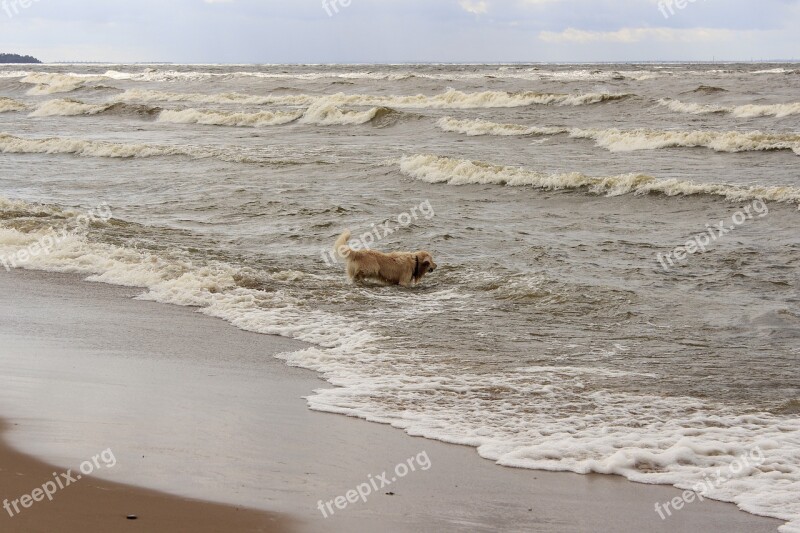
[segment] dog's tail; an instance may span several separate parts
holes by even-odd
[[[347,244],[351,237],[351,233],[350,230],[345,230],[339,237],[335,242],[333,251],[335,256],[341,258],[347,258],[350,253],[352,253],[352,250]]]

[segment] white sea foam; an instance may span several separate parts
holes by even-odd
[[[763,104],[765,105],[751,104],[725,107],[717,105],[694,103],[687,103],[671,99],[659,99],[658,104],[676,112],[699,115],[713,113],[726,113],[741,118],[749,118],[771,116],[778,118],[786,117],[791,115],[800,114],[800,102],[780,104]]]
[[[79,101],[67,99],[56,99],[47,101],[39,105],[29,116],[34,117],[91,115],[100,113],[111,107],[107,104],[87,104]]]
[[[55,137],[47,138],[23,138],[0,132],[0,152],[4,153],[57,154],[71,154],[85,156],[116,158],[152,157],[159,156],[178,155],[198,157],[204,156],[203,152],[187,147],[174,147],[157,145],[116,143],[103,141],[91,141],[76,139]]]
[[[249,127],[261,127],[288,124],[299,119],[302,123],[324,125],[349,125],[362,124],[394,112],[390,108],[376,107],[364,111],[344,110],[323,98],[318,100],[305,110],[244,112],[235,112],[204,109],[161,110],[157,121],[169,123]],[[116,105],[127,105],[125,104],[87,104],[79,101],[67,99],[58,99],[41,103],[30,117],[92,115],[104,112]],[[159,108],[150,108],[154,113]]]
[[[26,76],[32,72],[26,71],[0,71],[0,79],[5,79],[21,78]]]
[[[145,144],[139,143],[121,143],[60,137],[40,138],[31,138],[15,136],[0,132],[0,153],[31,154],[68,154],[87,157],[116,158],[143,158],[173,156],[181,156],[196,159],[212,158],[227,162],[283,165],[288,164],[303,164],[303,160],[290,159],[294,152],[277,149],[266,155],[262,150],[254,152],[234,146],[216,147],[209,146]],[[318,162],[320,157],[315,155],[314,162]]]
[[[532,68],[509,70],[506,66],[495,70],[485,70],[437,73],[406,70],[402,71],[327,71],[290,73],[280,72],[262,72],[242,71],[226,73],[218,73],[195,71],[184,72],[171,70],[159,70],[149,69],[137,73],[109,70],[103,75],[111,79],[150,82],[195,81],[216,78],[247,78],[280,79],[310,81],[332,79],[359,80],[376,80],[399,81],[415,78],[447,81],[464,80],[479,80],[490,78],[535,80],[580,81],[605,81],[629,79],[639,81],[657,78],[663,74],[651,71],[629,71],[587,70],[583,69],[562,71],[549,71]]]
[[[488,78],[528,80],[532,81],[549,80],[569,82],[576,81],[618,81],[622,80],[645,81],[676,75],[662,67],[656,67],[652,70],[618,70],[596,69],[546,70],[536,67],[518,67],[502,66],[495,69],[482,69],[439,72],[412,70],[365,70],[357,71],[333,70],[302,72],[239,71],[225,72],[215,72],[198,70],[188,71],[148,68],[138,72],[128,72],[110,69],[101,75],[92,76],[99,79],[144,82],[187,82],[220,79],[255,78],[259,79],[313,81],[334,79],[400,81],[417,78],[442,81],[475,80],[484,80]],[[734,70],[717,70],[706,71],[683,71],[680,75],[705,76],[709,74],[724,75],[743,74]],[[782,68],[753,71],[749,74],[790,74],[798,71]],[[28,71],[0,72],[0,77],[22,77],[32,73]],[[62,76],[82,77],[89,75],[76,73],[61,73]]]
[[[450,89],[444,93],[432,96],[421,95],[409,96],[395,96],[347,95],[340,93],[327,98],[332,103],[354,105],[370,105],[405,108],[423,108],[456,109],[483,108],[500,108],[523,107],[531,105],[550,105],[573,106],[587,105],[627,98],[627,94],[592,93],[582,94],[563,94],[528,92],[511,93],[500,91],[486,91],[470,93]]]
[[[130,89],[114,97],[113,100],[117,102],[135,103],[140,102],[150,103],[169,102],[212,104],[265,105],[303,106],[312,105],[319,97],[304,95],[282,95],[256,96],[237,93],[179,93],[149,90]]]
[[[114,80],[126,80],[148,82],[199,81],[208,79],[231,78],[250,78],[300,80],[309,81],[327,79],[359,79],[400,81],[415,76],[409,72],[374,72],[370,71],[352,72],[311,72],[305,73],[263,72],[243,71],[224,73],[218,73],[195,71],[181,71],[148,69],[142,72],[133,73],[110,70],[103,75]]]
[[[580,106],[628,98],[628,94],[593,93],[581,94],[563,94],[528,92],[512,93],[500,91],[488,91],[468,93],[451,89],[438,95],[385,96],[341,93],[325,96],[299,95],[281,95],[257,96],[234,93],[215,94],[177,93],[133,89],[116,96],[114,100],[122,102],[180,102],[232,104],[306,106],[322,102],[331,105],[370,106],[370,107],[451,109],[523,107],[536,104],[545,105]]]
[[[195,124],[229,126],[248,127],[259,127],[285,124],[296,120],[302,116],[302,112],[282,112],[278,111],[272,112],[266,111],[254,113],[240,113],[192,109],[183,110],[163,110],[158,117],[158,122],[164,122],[184,124]]]
[[[718,183],[699,183],[674,179],[661,180],[643,174],[629,174],[607,177],[591,177],[580,173],[548,174],[517,167],[495,165],[477,161],[456,159],[425,154],[402,157],[399,163],[401,172],[407,176],[431,183],[446,183],[454,185],[479,184],[492,184],[514,186],[528,186],[549,190],[585,189],[593,193],[614,196],[631,193],[639,195],[656,193],[669,196],[686,195],[708,195],[719,196],[731,201],[762,200],[800,204],[800,189],[791,187],[744,186]]]
[[[791,150],[800,156],[800,134],[770,134],[758,131],[748,132],[724,131],[674,131],[639,129],[635,130],[532,127],[514,124],[502,124],[481,120],[461,120],[445,117],[437,122],[438,127],[444,131],[460,133],[468,135],[495,135],[502,136],[525,135],[552,135],[567,133],[574,138],[595,140],[597,145],[614,152],[649,150],[673,147],[705,147],[721,152],[733,152],[779,150]]]
[[[193,123],[209,125],[252,127],[259,127],[281,125],[296,121],[304,124],[327,125],[355,125],[367,123],[377,118],[393,113],[389,108],[377,107],[362,111],[346,110],[322,100],[303,110],[282,112],[278,111],[271,112],[267,111],[251,113],[239,112],[239,113],[193,109],[189,109],[177,111],[168,110],[162,111],[158,118],[158,122],[187,123]]]
[[[0,113],[9,112],[21,111],[27,109],[27,107],[24,103],[5,97],[0,97]]]
[[[304,123],[322,125],[351,125],[364,124],[369,122],[380,116],[393,113],[392,109],[385,107],[374,107],[365,111],[344,110],[339,107],[324,100],[321,100],[311,106],[304,112],[300,122]]]
[[[672,111],[681,113],[694,114],[728,113],[732,110],[726,107],[696,103],[687,103],[671,99],[659,99],[658,104]]]
[[[437,122],[437,126],[444,131],[456,133],[460,133],[471,136],[492,135],[499,136],[542,135],[553,135],[570,132],[570,128],[550,127],[543,127],[527,126],[512,124],[501,124],[483,120],[462,120],[449,117],[444,117]]]
[[[759,70],[751,72],[754,74],[783,74],[799,72],[797,70],[781,68],[774,68],[772,69]]]
[[[764,105],[743,105],[734,107],[731,112],[735,116],[742,118],[748,118],[766,116],[774,116],[778,118],[793,115],[800,114],[800,102],[795,103]]]
[[[22,83],[31,84],[35,86],[28,90],[28,95],[47,95],[57,93],[70,92],[82,87],[87,83],[95,81],[102,81],[104,78],[100,76],[72,74],[48,73],[42,73],[38,72],[28,74],[20,80]]]
[[[669,131],[640,129],[636,130],[600,129],[573,129],[570,133],[570,137],[596,140],[597,145],[614,152],[649,150],[674,147],[705,147],[720,152],[730,152],[790,150],[800,156],[800,134],[770,134],[758,131],[749,132],[721,131]]]
[[[732,502],[751,513],[793,521],[784,531],[795,531],[800,525],[800,419],[759,413],[739,413],[712,400],[626,394],[603,390],[587,391],[582,381],[587,369],[562,366],[541,366],[477,373],[423,350],[393,350],[391,342],[370,330],[369,325],[320,310],[303,302],[302,292],[283,290],[259,291],[237,285],[237,268],[220,262],[199,263],[173,249],[170,256],[88,240],[85,235],[75,233],[50,254],[32,257],[27,267],[51,271],[80,273],[92,281],[145,288],[142,299],[197,308],[202,313],[223,319],[244,330],[287,336],[312,343],[316,347],[279,356],[291,365],[317,370],[335,387],[317,390],[307,401],[312,409],[355,416],[400,427],[410,434],[475,447],[481,456],[507,466],[587,473],[617,474],[638,482],[671,484],[688,490],[718,469],[726,470],[739,456],[759,449],[764,460],[742,469],[725,484],[712,488],[704,496]],[[42,238],[47,231],[23,232],[0,225],[0,254],[10,254]],[[608,380],[629,378],[627,373],[593,368]],[[280,272],[271,276],[271,282],[295,284],[295,276]],[[24,210],[24,204],[0,200],[0,210]],[[486,390],[503,391],[502,401],[486,397]]]

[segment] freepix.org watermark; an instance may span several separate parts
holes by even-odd
[[[92,209],[76,217],[77,228],[71,232],[64,228],[59,231],[53,231],[25,247],[9,255],[0,255],[0,264],[8,271],[23,265],[29,262],[36,257],[48,255],[58,248],[69,237],[88,227],[91,223],[97,221],[106,222],[112,218],[111,208],[106,204],[101,204],[96,208]]]
[[[334,15],[339,13],[340,8],[347,8],[352,4],[352,0],[322,0],[322,6],[324,10],[325,10],[329,17],[333,17]]]
[[[769,214],[769,210],[765,202],[761,200],[756,200],[750,205],[746,206],[731,217],[732,225],[726,225],[725,221],[721,221],[714,225],[706,224],[707,231],[697,235],[684,244],[665,254],[658,253],[657,258],[663,269],[668,272],[676,263],[685,261],[692,255],[698,252],[705,252],[708,246],[755,217],[762,218]]]
[[[319,500],[317,507],[325,519],[333,515],[338,510],[345,510],[349,504],[354,504],[360,501],[366,503],[370,495],[393,484],[410,473],[417,471],[417,467],[424,472],[428,470],[433,466],[425,450],[407,460],[396,465],[392,472],[384,472],[378,476],[368,475],[367,481],[348,491],[343,495],[338,496],[328,501]]]
[[[703,502],[706,495],[713,489],[717,489],[744,472],[763,464],[766,459],[761,449],[757,446],[746,453],[744,453],[727,466],[727,470],[724,475],[721,468],[717,468],[714,476],[706,475],[702,481],[695,484],[691,490],[686,490],[680,495],[665,503],[655,503],[655,511],[663,521],[672,516],[673,511],[680,511],[686,505],[696,501]]]
[[[421,217],[430,220],[435,216],[435,211],[429,200],[425,200],[417,206],[413,206],[409,211],[386,220],[381,225],[371,224],[371,230],[353,238],[348,245],[344,246],[342,250],[331,250],[327,249],[322,252],[322,258],[328,266],[333,266],[337,265],[337,252],[341,252],[339,256],[346,257],[351,249],[355,251],[365,250],[369,250],[373,244],[391,235],[402,228],[406,228]]]
[[[701,0],[660,0],[658,3],[658,8],[666,20],[667,19],[676,14],[675,9],[681,10],[685,9],[690,4],[696,3]]]
[[[26,9],[30,7],[35,3],[37,3],[41,0],[1,0],[0,5],[9,18],[12,18],[20,13],[20,9]]]
[[[31,492],[13,500],[4,499],[2,508],[13,518],[26,509],[31,508],[34,504],[45,500],[52,501],[59,490],[63,490],[84,477],[92,474],[97,470],[104,468],[112,468],[118,463],[113,452],[110,448],[94,456],[89,460],[82,462],[79,467],[80,474],[73,474],[72,469],[62,473],[53,473],[53,479],[46,482]]]

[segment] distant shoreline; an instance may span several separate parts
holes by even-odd
[[[0,53],[0,64],[41,64],[42,62],[38,59],[32,56],[28,55],[11,54],[5,53]]]

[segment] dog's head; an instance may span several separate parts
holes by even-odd
[[[434,272],[437,267],[436,263],[433,260],[432,256],[429,252],[425,251],[421,251],[416,254],[416,256],[419,262],[419,268],[418,279],[421,279],[425,274]]]

